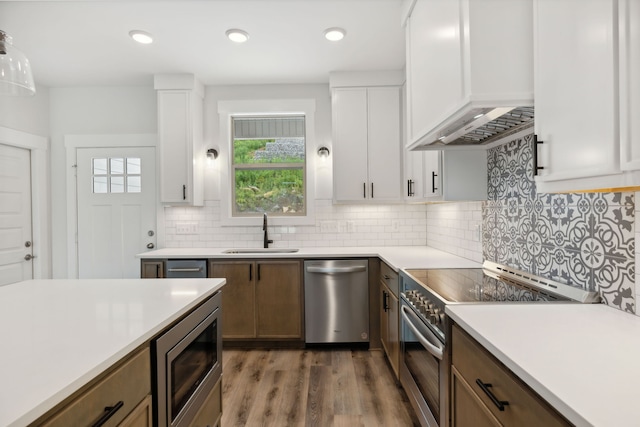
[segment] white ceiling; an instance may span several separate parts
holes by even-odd
[[[194,73],[205,85],[252,84],[292,84],[329,82],[329,71],[398,70],[404,67],[404,31],[400,24],[400,0],[84,0],[70,1],[0,1],[0,29],[12,35],[15,47],[24,52],[31,62],[36,83],[51,87],[110,85],[152,85],[154,73]],[[241,28],[250,33],[250,40],[243,44],[231,43],[224,34],[229,28]],[[154,44],[141,45],[129,39],[128,32],[134,28],[153,33]],[[340,42],[325,41],[322,33],[327,27],[345,27],[348,35]]]

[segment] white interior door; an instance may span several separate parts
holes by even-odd
[[[78,278],[140,278],[140,263],[135,254],[148,250],[148,245],[156,245],[156,196],[155,147],[115,147],[111,148],[77,148],[78,239]]]
[[[0,286],[33,278],[33,265],[31,259],[33,247],[32,241],[31,185],[30,150],[0,144]]]

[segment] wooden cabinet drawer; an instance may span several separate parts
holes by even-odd
[[[548,404],[471,337],[454,324],[452,338],[452,359],[453,365],[466,382],[489,410],[503,425],[510,425],[524,427],[530,426],[535,427],[567,426],[571,425]],[[491,399],[489,393],[493,394],[498,401],[508,402],[501,411]],[[490,384],[485,392],[478,384],[478,380],[485,384]]]
[[[83,391],[70,403],[42,425],[48,427],[63,427],[83,425],[93,425],[105,412],[105,407],[111,407],[122,401],[122,407],[115,412],[103,426],[106,427],[118,425],[151,392],[150,369],[150,353],[148,348],[144,348],[123,363],[96,384]]]
[[[190,427],[212,427],[218,425],[222,414],[222,404],[221,387],[222,379],[220,378],[207,397],[204,403],[190,425]]]
[[[395,271],[384,262],[380,262],[380,273],[381,281],[385,283],[385,284],[394,295],[395,297],[399,297],[399,284],[398,273]]]

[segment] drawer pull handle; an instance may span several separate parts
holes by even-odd
[[[105,413],[103,414],[99,420],[94,423],[92,427],[99,427],[106,423],[117,411],[123,407],[124,403],[123,401],[119,401],[113,406],[108,406],[104,408]]]
[[[476,379],[476,383],[489,398],[500,411],[504,411],[505,406],[509,405],[509,401],[502,401],[498,400],[496,396],[492,392],[489,388],[493,385],[489,383],[483,383],[480,379]]]

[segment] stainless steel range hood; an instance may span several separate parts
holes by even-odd
[[[440,150],[452,147],[487,145],[504,137],[533,126],[534,122],[534,106],[520,106],[518,107],[501,107],[469,108],[452,117],[441,124],[435,129],[409,146],[409,150]]]

